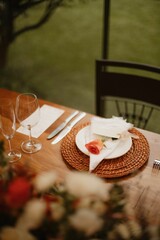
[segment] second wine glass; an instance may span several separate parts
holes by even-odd
[[[14,163],[18,161],[21,157],[21,153],[20,151],[16,149],[12,149],[11,143],[11,139],[12,139],[15,133],[16,129],[16,124],[15,113],[13,105],[11,100],[7,98],[0,98],[0,128],[3,135],[8,141],[9,145],[9,150],[7,154],[9,158],[9,162],[12,163]]]
[[[22,142],[21,147],[24,152],[29,153],[34,153],[38,151],[42,148],[42,144],[39,141],[32,138],[31,129],[39,122],[40,116],[40,109],[37,97],[35,94],[31,93],[25,93],[18,95],[18,96],[16,100],[16,115],[17,119],[21,125],[29,130],[29,140]]]

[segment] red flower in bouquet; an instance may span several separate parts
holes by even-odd
[[[26,178],[22,177],[17,177],[17,178],[10,182],[10,183],[7,190],[6,197],[6,201],[8,206],[12,208],[19,208],[23,206],[29,199],[31,195],[31,191],[32,187],[31,184]]]
[[[3,192],[3,182],[4,181],[0,180],[0,211],[2,207],[3,209],[3,202],[4,204],[3,199],[4,201],[3,197],[4,193]]]
[[[95,154],[99,154],[101,150],[103,147],[103,142],[99,139],[95,139],[97,140],[94,140],[86,144],[85,145],[85,146],[88,150],[90,153]]]

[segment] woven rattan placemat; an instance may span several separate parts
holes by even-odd
[[[139,139],[132,139],[132,146],[128,152],[122,156],[117,158],[111,159],[106,159],[101,162],[96,168],[93,172],[94,173],[99,176],[105,178],[110,178],[121,177],[129,174],[142,167],[147,161],[149,157],[149,145],[147,140],[143,134],[136,129],[134,127],[130,132],[134,133],[139,136]],[[61,152],[63,157],[66,162],[74,168],[80,171],[88,171],[89,167],[89,157],[80,151],[77,147],[75,141],[75,137],[79,130],[89,124],[84,124],[77,127],[73,128],[69,134],[63,139],[61,146]]]

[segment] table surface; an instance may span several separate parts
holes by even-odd
[[[130,175],[124,178],[108,179],[104,179],[107,183],[115,181],[123,184],[127,189],[130,194],[130,203],[133,208],[136,209],[143,206],[147,210],[146,213],[149,218],[153,221],[160,220],[160,208],[158,207],[160,202],[160,170],[156,172],[153,168],[153,163],[154,159],[160,158],[160,134],[155,133],[145,130],[139,129],[140,133],[141,131],[148,141],[150,149],[150,154],[149,159],[146,165],[138,173]],[[66,163],[63,158],[60,151],[61,141],[59,143],[52,145],[51,143],[52,139],[48,140],[46,139],[50,132],[54,130],[58,125],[63,122],[66,118],[74,109],[59,105],[45,100],[39,99],[40,106],[47,104],[55,107],[64,110],[64,114],[51,125],[39,138],[42,144],[42,148],[39,152],[32,154],[22,153],[22,159],[16,164],[21,165],[27,165],[29,169],[34,171],[37,173],[42,172],[40,171],[54,170],[58,173],[59,179],[63,179],[68,172],[72,170]],[[12,141],[12,146],[20,150],[20,145],[22,141],[28,138],[28,136],[16,132]],[[0,89],[0,97],[9,97],[13,99],[14,104],[18,93],[4,89]],[[76,124],[76,126],[85,123],[89,121],[92,115],[88,113],[81,121]],[[6,141],[1,134],[0,138],[4,140],[6,149],[8,146],[7,141]]]

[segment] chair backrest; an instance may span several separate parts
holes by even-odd
[[[105,60],[96,60],[96,114],[100,116],[107,116],[107,108],[105,104],[109,100],[113,102],[114,101],[115,107],[112,102],[111,108],[116,110],[115,115],[122,116],[132,123],[137,127],[145,129],[151,116],[152,116],[154,109],[159,109],[160,105],[160,80],[160,67],[152,66],[144,64],[128,62]]]

